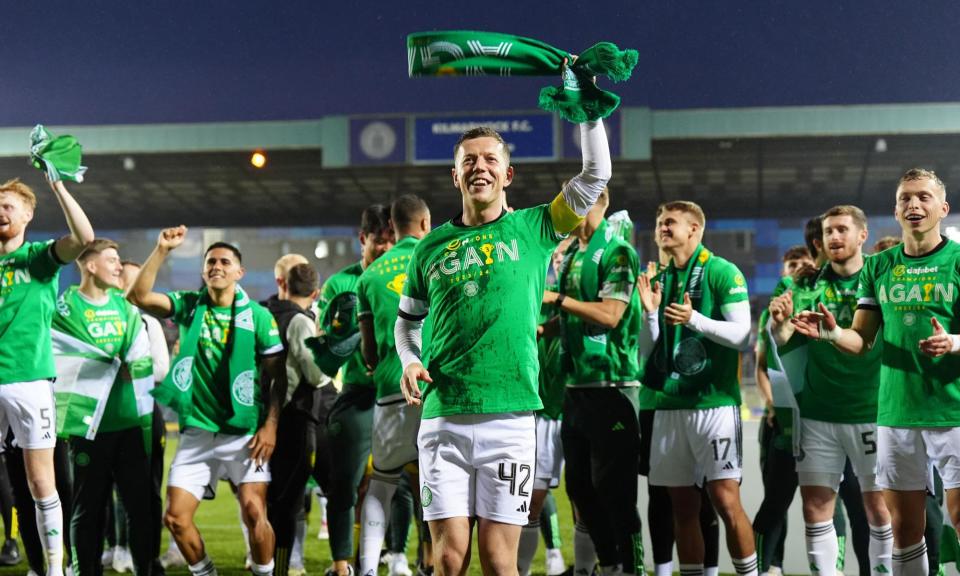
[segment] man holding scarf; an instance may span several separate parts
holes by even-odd
[[[70,449],[71,475],[73,479],[73,508],[70,526],[72,547],[75,551],[74,568],[77,576],[100,572],[106,504],[112,494],[110,487],[115,479],[120,498],[127,512],[131,549],[136,575],[150,575],[156,552],[152,505],[151,462],[151,429],[154,401],[149,391],[154,387],[150,343],[144,323],[138,311],[124,299],[122,292],[121,263],[116,242],[97,238],[78,258],[82,284],[67,289],[59,298],[52,326],[52,338],[58,377],[54,385],[58,413],[57,435],[67,439]]]
[[[415,248],[409,264],[396,325],[396,347],[404,368],[400,387],[408,402],[424,406],[418,441],[424,519],[430,522],[436,569],[442,575],[463,574],[468,567],[473,519],[477,518],[479,555],[485,575],[516,573],[520,528],[527,523],[536,457],[536,432],[533,412],[543,407],[538,394],[538,360],[536,335],[548,261],[557,244],[581,222],[596,201],[611,175],[609,148],[601,120],[580,123],[583,171],[568,181],[549,204],[508,212],[505,191],[515,177],[508,145],[496,130],[482,126],[465,131],[455,146],[452,183],[462,196],[463,213],[427,234]],[[429,351],[429,372],[423,363],[422,326],[428,314],[433,315],[433,335]]]
[[[640,297],[647,315],[641,334],[641,351],[647,359],[642,384],[658,390],[649,478],[650,484],[668,486],[672,503],[680,570],[682,576],[702,576],[704,568],[704,548],[699,519],[701,500],[697,486],[705,481],[708,494],[726,527],[728,548],[737,574],[756,576],[757,561],[751,524],[742,507],[739,490],[742,467],[739,374],[739,351],[748,345],[751,327],[749,303],[745,279],[735,265],[709,252],[699,241],[706,221],[702,209],[693,202],[675,201],[662,204],[657,210],[657,233],[660,247],[671,259],[655,282],[644,276],[639,277]]]
[[[238,284],[244,273],[239,249],[222,241],[210,245],[204,253],[203,272],[205,290],[164,293],[152,292],[158,272],[170,251],[183,244],[188,229],[181,226],[162,230],[155,249],[137,277],[128,298],[141,309],[160,317],[169,317],[182,328],[180,352],[164,382],[153,391],[155,398],[179,413],[181,439],[168,476],[168,503],[164,520],[195,576],[210,576],[217,573],[193,520],[201,499],[212,496],[222,471],[237,488],[242,518],[249,531],[252,556],[251,570],[255,576],[273,575],[274,534],[266,515],[266,494],[270,475],[268,464],[275,445],[279,412],[286,395],[287,380],[278,328],[270,312],[250,299]],[[261,398],[261,390],[269,390],[269,398]]]
[[[603,574],[621,572],[635,574],[643,573],[643,553],[640,520],[636,505],[640,439],[637,407],[639,388],[638,336],[641,318],[640,304],[634,285],[640,270],[638,255],[629,242],[619,236],[616,225],[603,218],[610,203],[608,190],[604,189],[597,202],[573,233],[577,240],[568,247],[558,273],[558,292],[545,292],[544,301],[560,310],[560,330],[563,341],[563,362],[568,374],[561,433],[566,464],[566,487],[592,537]],[[534,483],[536,501],[538,485]]]

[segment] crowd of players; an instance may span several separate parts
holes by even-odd
[[[57,576],[66,568],[76,575],[100,573],[113,486],[125,511],[134,573],[161,574],[162,525],[194,576],[217,574],[193,518],[223,478],[229,481],[239,504],[253,575],[296,573],[297,525],[310,476],[316,477],[326,496],[333,576],[376,575],[385,538],[393,555],[391,575],[410,574],[403,548],[411,516],[418,518],[419,573],[465,574],[474,530],[483,573],[528,575],[543,530],[549,576],[564,572],[552,489],[563,472],[575,519],[575,576],[642,573],[645,559],[638,502],[638,474],[649,478],[648,524],[657,576],[671,575],[674,546],[682,576],[716,575],[720,523],[737,574],[776,573],[782,564],[786,510],[800,485],[810,573],[832,576],[843,563],[836,494],[843,493],[862,575],[935,573],[938,520],[927,521],[928,499],[942,485],[953,525],[960,523],[960,325],[955,318],[960,247],[940,235],[948,208],[945,186],[932,171],[909,170],[895,187],[895,214],[903,230],[902,240],[867,257],[868,222],[860,208],[837,205],[810,223],[808,244],[786,253],[783,279],[759,324],[757,381],[768,406],[762,437],[765,501],[752,523],[741,504],[740,352],[750,345],[752,326],[747,282],[736,266],[702,245],[706,216],[695,202],[671,201],[658,207],[654,223],[659,259],[643,267],[630,241],[633,224],[623,211],[609,215],[611,164],[603,123],[581,124],[583,167],[548,204],[512,210],[505,192],[515,176],[505,141],[488,127],[466,131],[455,148],[451,182],[464,198],[462,214],[434,228],[426,202],[410,194],[363,211],[360,229],[362,259],[319,284],[317,273],[302,256],[286,255],[276,265],[278,293],[259,305],[241,287],[244,270],[238,247],[218,241],[205,249],[200,291],[154,292],[164,261],[188,236],[185,226],[164,229],[143,265],[122,261],[117,243],[95,237],[91,224],[62,182],[50,183],[71,233],[53,242],[24,240],[37,200],[18,179],[0,185],[0,427],[31,570]],[[164,423],[157,403],[176,413],[181,434],[167,477],[166,509],[161,498]],[[59,268],[76,260],[81,283],[57,295]],[[157,318],[177,324],[180,339],[170,362]]]

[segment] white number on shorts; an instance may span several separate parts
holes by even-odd
[[[40,416],[42,423],[42,429],[45,430],[50,429],[52,422],[49,416],[49,408],[42,408],[40,411]]]
[[[873,437],[875,431],[868,431],[861,434],[861,438],[862,442],[866,449],[864,454],[867,455],[875,454],[877,451],[877,444]]]
[[[711,441],[715,461],[726,460],[728,456],[731,440],[730,438],[718,438]],[[722,444],[722,456],[720,453],[720,447]]]
[[[509,463],[509,473],[508,475],[506,463],[500,463],[498,473],[500,481],[510,481],[510,491],[511,495],[518,495],[522,497],[527,497],[530,493],[525,489],[531,477],[531,467],[527,464],[519,464],[519,471],[523,478],[519,484],[519,493],[518,490],[517,481],[518,477],[517,470],[517,463]]]

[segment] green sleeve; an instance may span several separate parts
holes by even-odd
[[[552,251],[556,246],[566,235],[558,233],[555,228],[553,220],[550,213],[550,204],[544,204],[517,211],[528,223],[532,232],[538,239],[540,244]]]
[[[357,313],[358,317],[366,315],[372,314],[372,310],[367,292],[371,286],[368,275],[365,274],[360,277],[356,288],[357,298]]]
[[[877,306],[875,285],[876,265],[880,258],[878,257],[865,258],[864,266],[860,273],[858,291],[857,296],[858,304],[864,304],[873,306]]]
[[[722,261],[722,266],[715,269],[715,273],[711,275],[711,286],[718,298],[718,303],[721,307],[731,304],[748,301],[749,297],[745,279],[743,275],[735,265],[727,261]]]
[[[256,343],[256,348],[257,354],[261,356],[275,354],[281,352],[283,348],[279,333],[278,326],[275,319],[271,313],[260,305],[253,306]]]
[[[599,272],[600,280],[600,298],[610,298],[629,302],[631,298],[639,272],[639,258],[635,250],[630,246],[624,243],[617,243],[612,245],[604,252]]]
[[[407,276],[402,292],[404,296],[427,303],[429,298],[420,263],[421,243],[416,247],[411,255],[408,263],[406,272]]]
[[[183,326],[188,326],[190,321],[190,317],[199,300],[199,292],[193,291],[176,291],[165,294],[170,300],[173,310],[170,319],[176,324]]]
[[[54,277],[60,269],[61,264],[57,259],[54,252],[55,241],[51,241],[32,243],[28,251],[28,258],[27,267],[32,277],[35,277],[41,280],[48,280]]]

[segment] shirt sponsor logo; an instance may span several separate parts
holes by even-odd
[[[937,273],[939,266],[928,266],[907,268],[905,265],[901,264],[893,268],[892,272],[895,277],[902,277],[904,274],[912,276],[924,274]]]
[[[728,292],[730,295],[741,294],[746,294],[747,292],[747,288],[743,286],[738,286],[736,287],[730,288]]]

